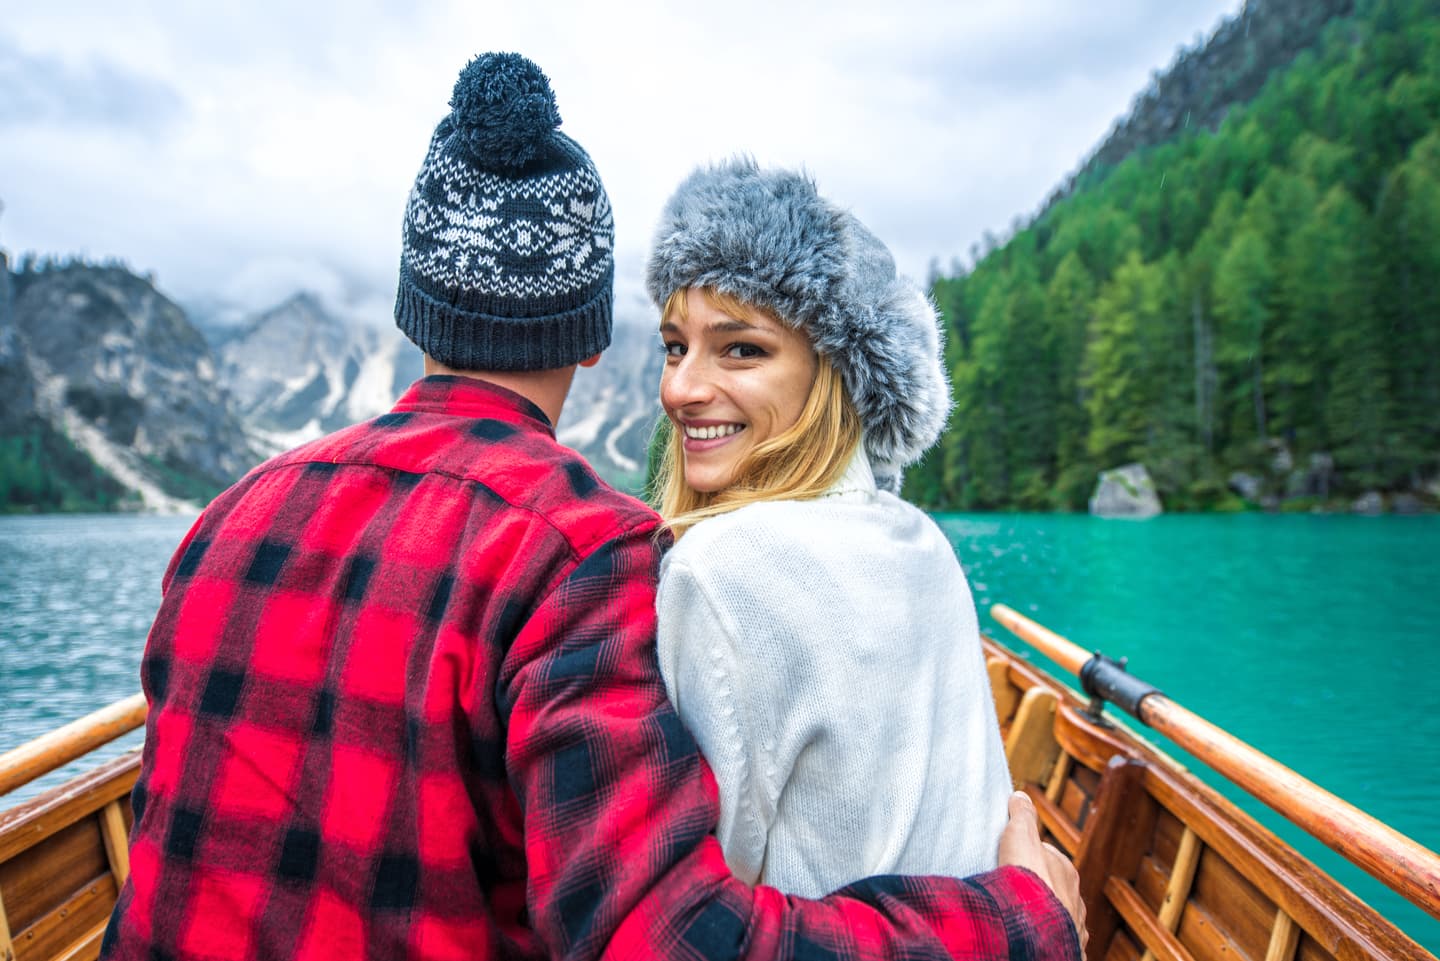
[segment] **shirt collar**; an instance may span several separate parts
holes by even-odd
[[[554,429],[547,416],[536,404],[518,393],[482,379],[455,375],[430,375],[414,382],[401,397],[394,407],[394,412],[436,413],[478,419],[500,420],[514,425],[541,431],[553,437]]]
[[[873,495],[879,492],[868,457],[861,442],[858,446],[844,473],[822,496],[829,497],[852,493],[863,493]]]

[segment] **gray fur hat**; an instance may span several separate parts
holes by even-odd
[[[692,172],[666,203],[654,240],[646,275],[648,293],[661,310],[672,293],[688,287],[710,287],[767,310],[808,335],[815,348],[836,367],[861,419],[866,450],[880,486],[898,491],[901,469],[917,460],[941,436],[952,402],[942,359],[941,330],[936,310],[927,296],[897,273],[890,251],[851,214],[821,197],[807,174],[783,170],[763,170],[750,158],[736,158]]]

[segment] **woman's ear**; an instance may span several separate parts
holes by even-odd
[[[588,368],[596,365],[601,357],[601,353],[597,353],[579,362],[579,366]]]

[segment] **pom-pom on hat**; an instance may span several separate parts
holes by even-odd
[[[749,158],[737,158],[693,171],[664,206],[647,267],[647,290],[661,311],[672,293],[690,287],[710,287],[765,310],[808,335],[813,345],[838,371],[861,420],[865,447],[878,483],[897,492],[901,473],[940,438],[952,403],[943,363],[940,320],[929,298],[897,273],[890,250],[852,215],[819,195],[812,180],[801,172],[762,169]]]
[[[613,296],[613,221],[609,201],[593,162],[580,145],[558,130],[561,120],[548,79],[534,63],[516,53],[487,53],[473,59],[458,76],[450,103],[451,111],[437,126],[405,209],[395,320],[402,331],[434,360],[459,370],[543,370],[567,366],[600,352],[610,344]]]

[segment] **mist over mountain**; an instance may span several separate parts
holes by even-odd
[[[367,325],[341,322],[313,293],[301,292],[255,317],[219,339],[220,377],[230,392],[237,411],[271,450],[283,449],[387,411],[408,385],[423,375],[421,354],[395,327],[382,331]]]

